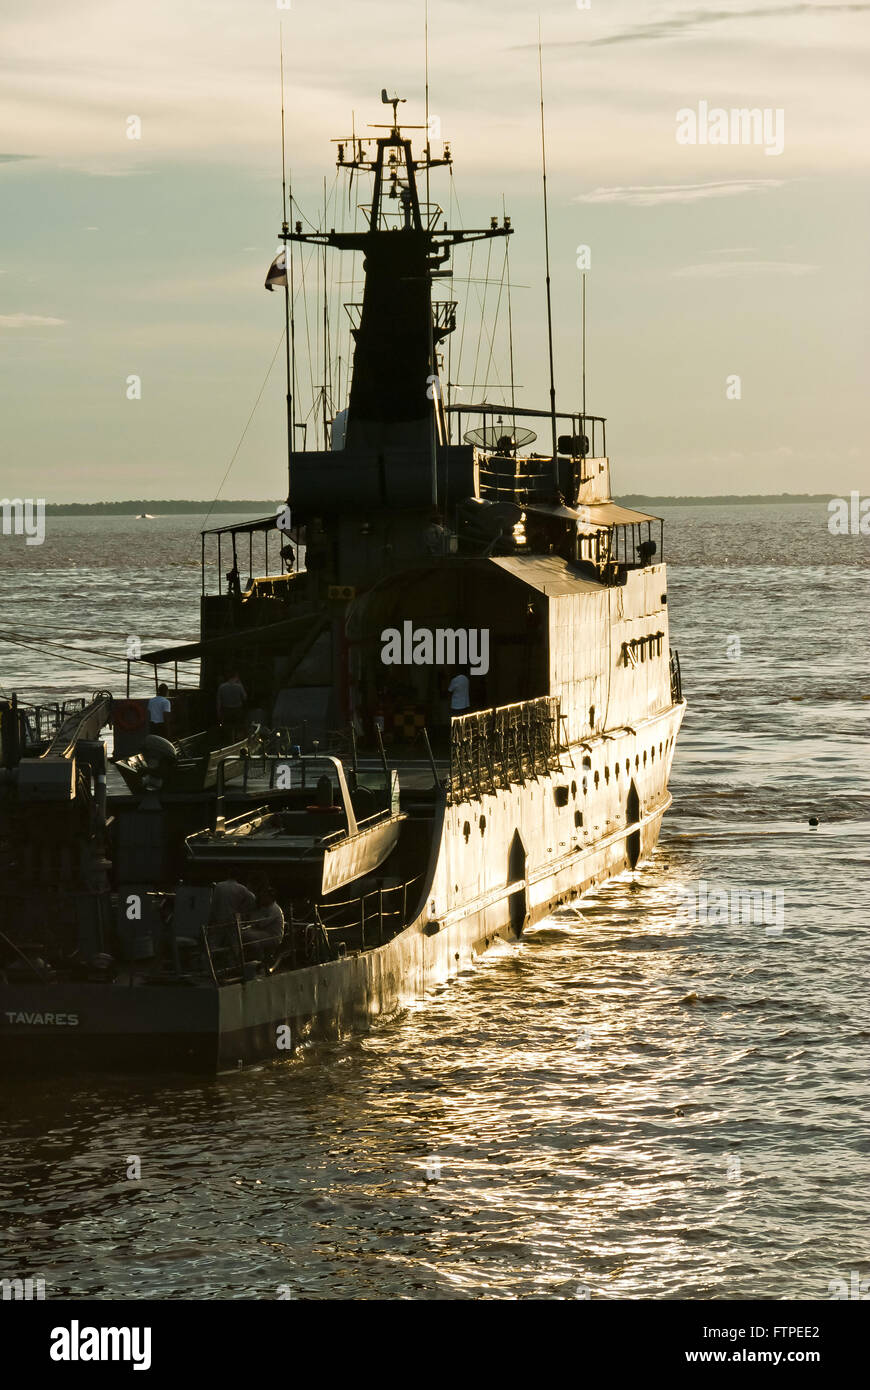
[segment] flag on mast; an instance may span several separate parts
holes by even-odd
[[[265,289],[271,292],[277,286],[287,286],[286,249],[280,251],[273,261],[268,271],[264,285]]]

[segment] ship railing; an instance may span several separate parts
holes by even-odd
[[[248,922],[237,916],[230,925],[204,924],[201,929],[201,937],[209,973],[217,986],[244,981],[258,965],[265,964],[271,973],[278,969],[294,969],[340,959],[347,955],[348,947],[364,951],[385,944],[400,932],[407,923],[409,910],[416,908],[422,874],[410,879],[376,887],[354,898],[310,906],[296,917],[291,904],[285,922],[284,938],[278,950],[267,951],[263,962],[263,943],[244,940],[244,928],[261,926],[256,919]]]
[[[295,918],[291,907],[285,922],[284,935],[280,945],[269,946],[259,941],[246,941],[244,935],[245,927],[261,928],[263,924],[255,919],[247,921],[237,915],[231,924],[203,924],[200,933],[208,970],[216,986],[246,981],[264,967],[272,974],[278,969],[321,963],[336,958],[336,952],[331,946],[315,909],[304,914],[303,919]]]
[[[414,890],[422,882],[422,875],[389,885],[380,885],[357,897],[317,906],[316,913],[330,944],[335,940],[335,949],[338,956],[346,953],[348,936],[361,951],[382,945],[400,932],[406,924],[409,909],[416,906]]]
[[[479,464],[479,480],[480,498],[489,501],[515,501],[518,505],[547,500],[552,496],[554,487],[552,458],[548,457],[518,457],[510,453],[502,455],[495,454],[483,456]]]
[[[248,756],[251,763],[259,762],[264,776],[268,765],[277,761],[285,761],[297,751],[306,754],[318,754],[344,757],[352,752],[352,738],[349,728],[334,730],[321,728],[304,721],[297,725],[269,727],[263,724],[253,723],[248,734],[247,746]]]
[[[545,696],[523,702],[458,716],[451,720],[450,766],[447,787],[447,804],[456,804],[529,782],[559,769],[562,748],[560,702],[558,697]]]
[[[484,403],[478,405],[451,401],[443,407],[449,414],[457,417],[457,438],[462,441],[470,425],[489,426],[506,435],[512,435],[519,420],[532,425],[534,429],[546,429],[552,417],[551,411]],[[559,440],[570,430],[571,448],[578,459],[605,457],[607,453],[606,438],[606,418],[582,413],[557,411],[555,416],[560,432]]]
[[[36,743],[52,740],[57,734],[71,715],[82,713],[87,703],[84,697],[75,697],[56,703],[30,705],[21,703],[18,708],[23,716],[32,741]]]
[[[678,650],[672,648],[670,651],[670,685],[672,702],[679,703],[683,700],[681,668]]]
[[[235,522],[201,531],[201,592],[203,596],[215,593],[239,600],[244,596],[283,597],[293,570],[295,570],[302,541],[300,528],[292,524],[292,516],[285,522],[278,508],[274,514],[254,520]],[[242,584],[242,568],[249,580],[247,587]],[[258,592],[252,587],[256,582],[263,586]],[[274,582],[271,591],[266,585],[266,581]]]

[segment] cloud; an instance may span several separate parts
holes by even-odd
[[[797,3],[783,6],[767,6],[746,10],[700,10],[632,27],[600,38],[549,45],[561,47],[589,47],[606,46],[673,38],[688,31],[694,32],[710,25],[735,20],[775,18],[779,20],[805,13],[815,15],[826,13],[860,13],[870,10],[870,3],[837,3],[831,4]]]
[[[720,279],[747,276],[781,275],[792,276],[805,276],[816,272],[820,267],[805,263],[758,260],[760,261],[738,261],[718,262],[685,266],[671,272],[672,278],[704,279]]]
[[[24,327],[51,327],[63,325],[66,321],[59,318],[21,313],[6,315],[0,315],[0,328],[11,328],[16,329]]]
[[[689,203],[703,199],[734,196],[750,193],[766,191],[784,186],[786,180],[770,179],[742,179],[717,181],[695,184],[617,186],[613,187],[599,187],[588,194],[578,195],[572,202],[598,204],[621,203],[636,206],[654,206],[670,203]]]

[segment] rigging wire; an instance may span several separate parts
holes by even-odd
[[[509,257],[510,237],[506,239],[505,254],[505,263],[507,283],[507,305],[510,383],[512,419],[512,433],[516,432],[516,405],[515,398],[516,394],[513,344],[511,283]],[[503,193],[503,218],[506,218],[506,211],[505,198]]]
[[[473,274],[474,258],[477,242],[471,241],[468,268],[468,277],[463,277],[464,282],[474,286],[479,312],[479,326],[477,350],[472,378],[471,390],[476,392],[478,385],[477,368],[483,334],[485,330],[485,304],[488,286],[497,282],[489,273],[492,249],[492,241],[488,239],[487,274],[481,279],[474,279]],[[470,316],[467,307],[462,316],[462,325],[457,356],[455,377],[452,368],[452,356],[449,365],[449,382],[453,383],[461,381],[466,324]],[[463,230],[464,224],[452,164],[449,168],[451,205],[455,199],[458,227]],[[497,364],[493,365],[498,389],[503,391],[502,377]],[[494,348],[496,324],[491,335],[487,332],[486,342]],[[454,281],[453,265],[451,260],[451,299]],[[499,282],[503,284],[505,271],[503,266]],[[486,376],[481,387],[485,392],[487,385]],[[478,287],[482,284],[484,288],[483,295]]]
[[[484,287],[480,313],[477,342],[472,377],[472,391],[476,394],[478,375],[478,369],[481,345],[485,327],[486,302],[488,293],[489,285],[492,250],[492,239],[488,239],[487,244],[487,256]]]
[[[99,669],[108,671],[112,674],[117,674],[115,667],[107,665],[106,661],[117,661],[126,665],[128,659],[124,657],[111,657],[104,653],[99,653],[103,658],[103,662],[91,661],[84,664],[81,660],[81,655],[86,649],[69,649],[80,654],[67,656],[58,651],[50,651],[53,660],[73,662],[86,669]],[[14,638],[4,634],[0,634],[0,641],[31,650],[39,654],[45,655],[46,648],[49,644],[42,643],[39,647],[19,638]],[[198,686],[177,687],[194,689]]]
[[[490,370],[493,366],[493,358],[501,308],[502,296],[504,288],[507,263],[507,251],[509,238],[505,238],[505,260],[503,265],[495,311],[492,335],[489,342],[490,351],[484,378],[485,383],[489,383]],[[499,390],[502,390],[501,380],[497,365],[494,365],[494,371]]]
[[[301,277],[300,293],[302,301],[305,322],[306,342],[306,351],[312,404],[315,402],[316,393],[315,389],[309,311],[309,297],[306,291],[306,268],[310,263],[311,257],[316,254],[316,249],[309,252],[307,260],[304,255],[300,255]],[[311,412],[310,409],[304,418],[307,420]]]
[[[449,171],[451,198],[455,203],[456,209],[457,223],[460,230],[464,229],[461,207],[452,164],[450,164]],[[467,310],[462,316],[462,326],[457,354],[456,372],[455,376],[457,380],[461,380],[463,350],[464,346],[466,325],[468,320]],[[472,275],[475,251],[477,243],[472,240],[469,261],[469,276]],[[453,270],[453,257],[451,257],[451,299],[453,286],[452,276]],[[450,369],[450,379],[453,380],[451,360]]]
[[[254,415],[264,392],[276,360],[283,344],[286,330],[282,328],[281,335],[258,393],[232,456],[223,476],[217,492],[199,529],[204,530],[207,523],[213,513],[215,504],[219,500],[220,495],[241,448]],[[193,555],[193,549],[188,553]]]

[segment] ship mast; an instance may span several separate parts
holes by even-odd
[[[287,214],[287,191],[285,145],[284,65],[283,60],[283,32],[280,38],[281,130],[282,194],[282,238],[285,242],[285,267],[284,286],[286,386],[288,499],[289,503],[292,472],[293,434],[292,365],[290,315],[290,275],[287,261],[290,256],[286,243],[286,235],[289,230]]]
[[[426,127],[399,125],[398,107],[404,99],[382,91],[382,101],[392,107],[392,123],[370,127],[378,134],[337,139],[337,166],[350,172],[363,171],[373,174],[372,196],[364,230],[304,232],[298,221],[292,231],[282,227],[282,240],[362,252],[365,259],[365,285],[362,305],[348,306],[352,313],[354,348],[345,445],[347,449],[376,449],[399,447],[431,451],[437,457],[439,422],[435,365],[437,347],[455,327],[455,303],[432,299],[433,280],[446,274],[443,268],[455,244],[511,234],[510,221],[492,218],[490,228],[451,230],[441,223],[441,210],[419,199],[417,175],[452,163],[448,144],[440,157],[433,157],[427,128],[423,158],[414,158],[409,131]],[[432,468],[432,501],[436,500],[437,467]]]

